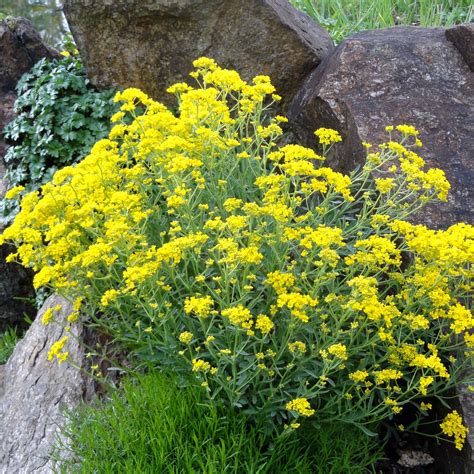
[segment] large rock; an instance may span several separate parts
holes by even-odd
[[[362,140],[375,144],[386,141],[385,126],[395,124],[414,124],[420,131],[420,137],[424,145],[421,153],[430,167],[438,167],[444,170],[452,186],[449,202],[443,205],[430,206],[416,219],[435,228],[446,227],[458,221],[473,222],[474,204],[474,88],[474,78],[463,57],[453,43],[447,40],[445,30],[441,28],[398,27],[389,29],[362,32],[344,41],[324,63],[313,72],[293,102],[288,115],[298,138],[309,145],[316,146],[313,130],[321,126],[335,128],[343,134],[344,142],[338,146],[338,159],[333,159],[332,166],[347,171],[363,161],[365,153],[361,144]]]
[[[474,23],[465,23],[467,24],[457,25],[446,30],[446,38],[453,43],[459,51],[470,68],[474,73]]]
[[[30,21],[23,18],[18,18],[8,17],[0,23],[0,90],[6,92],[14,90],[16,84],[21,75],[28,71],[36,62],[45,57],[53,57],[57,52],[43,43],[39,34]]]
[[[247,81],[259,73],[271,75],[280,95],[289,100],[305,77],[333,48],[333,44],[327,32],[307,16],[296,9],[286,0],[107,0],[99,2],[92,0],[65,0],[64,12],[85,64],[92,83],[101,88],[116,86],[138,87],[161,101],[173,100],[164,92],[172,83],[187,80],[194,59],[204,55],[215,59],[220,65],[238,70]]]
[[[16,84],[23,74],[29,71],[36,62],[45,57],[56,57],[58,52],[44,44],[30,21],[20,18],[6,17],[8,18],[0,22],[0,200],[5,195],[8,185],[5,179],[5,166],[3,159],[6,149],[2,131],[6,124],[14,118],[13,106],[16,99],[15,88]],[[33,315],[34,307],[25,299],[35,297],[31,282],[31,273],[18,266],[5,263],[5,257],[12,250],[5,246],[0,246],[0,331],[4,330],[7,325],[23,325],[23,318],[25,314]],[[3,224],[0,216],[0,234],[3,229]]]
[[[43,315],[47,308],[53,308],[58,304],[63,307],[57,317],[63,321],[72,311],[71,305],[58,296],[50,296],[24,337],[17,345],[12,355],[3,369],[3,387],[0,387],[0,472],[9,474],[22,473],[51,473],[53,468],[50,458],[52,446],[58,434],[58,428],[64,421],[62,409],[75,407],[81,400],[90,398],[94,386],[84,373],[67,361],[59,365],[56,360],[48,361],[47,355],[52,344],[68,334],[62,327],[54,323],[44,326],[41,321]],[[79,367],[86,367],[86,357],[83,349],[72,334],[64,350],[68,350],[70,359]],[[82,336],[80,324],[71,329],[75,336]]]

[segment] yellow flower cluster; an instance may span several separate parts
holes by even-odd
[[[311,416],[315,414],[315,410],[311,408],[309,401],[305,398],[297,398],[292,400],[286,404],[286,409],[294,412],[300,415],[307,417]]]
[[[289,351],[294,354],[298,355],[302,355],[307,351],[307,347],[305,343],[301,341],[294,341],[296,342],[289,343],[288,346]]]
[[[347,352],[347,348],[344,344],[338,343],[337,344],[333,344],[327,348],[327,353],[334,356],[339,359],[343,360],[347,360],[348,358]]]
[[[205,317],[209,315],[211,311],[212,307],[214,303],[213,299],[209,296],[201,297],[193,297],[186,298],[184,305],[184,309],[187,314],[194,314],[199,317]]]
[[[270,318],[268,316],[260,314],[257,317],[255,325],[256,329],[258,329],[265,335],[269,333],[274,328],[274,324]]]
[[[253,323],[252,315],[250,311],[242,305],[238,305],[238,306],[230,308],[224,309],[221,313],[223,317],[228,318],[231,324],[241,327],[248,330],[251,330]]]
[[[192,333],[188,331],[183,331],[179,336],[179,341],[183,343],[184,344],[189,344],[193,338],[193,334]]]
[[[317,305],[318,301],[308,295],[304,295],[295,291],[290,293],[283,293],[279,295],[277,300],[277,304],[279,308],[288,308],[293,316],[305,323],[309,322],[309,317],[306,310]]]
[[[366,380],[369,375],[367,371],[363,371],[359,370],[349,374],[349,379],[355,382],[359,382],[357,383],[363,382]]]
[[[315,132],[315,134],[319,139],[320,143],[323,145],[328,145],[342,141],[342,139],[340,135],[337,131],[331,129],[321,128]]]
[[[323,154],[297,144],[277,145],[287,119],[266,113],[278,97],[267,75],[246,83],[236,72],[219,67],[213,59],[201,58],[194,63],[198,88],[181,82],[169,88],[178,101],[175,113],[137,89],[126,89],[115,96],[121,106],[108,139],[99,141],[81,163],[58,171],[41,190],[22,196],[22,188],[9,191],[10,199],[20,198],[21,212],[0,239],[14,243],[18,250],[8,258],[35,269],[35,287],[47,286],[77,303],[67,323],[73,323],[82,312],[123,345],[150,359],[181,371],[188,371],[197,376],[213,399],[233,407],[245,407],[279,430],[279,421],[314,414],[311,404],[317,403],[318,419],[350,419],[362,424],[388,417],[405,405],[455,383],[459,367],[471,355],[474,339],[469,333],[474,324],[467,297],[472,291],[474,252],[474,227],[459,223],[442,232],[411,224],[406,219],[428,201],[445,199],[449,186],[441,170],[424,170],[424,161],[412,149],[420,146],[415,128],[405,125],[389,128],[390,140],[368,156],[366,166],[348,176],[323,166],[327,150],[342,139],[337,131],[324,128],[317,131]],[[50,359],[66,360],[64,337],[51,348]],[[42,316],[45,324],[58,317],[53,309]],[[395,142],[395,134],[403,134],[401,143]]]
[[[69,355],[69,352],[63,350],[70,336],[65,336],[54,343],[51,347],[48,353],[47,357],[50,361],[56,358],[60,364],[66,361]]]
[[[51,307],[47,308],[42,317],[42,324],[45,325],[49,324],[54,318],[55,313],[57,313],[62,309],[62,305],[57,305],[53,308]]]
[[[463,424],[462,418],[456,410],[455,410],[448,414],[440,425],[442,432],[448,436],[453,437],[455,443],[456,449],[461,450],[464,444],[465,440],[467,436],[468,430]]]

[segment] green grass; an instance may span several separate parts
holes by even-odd
[[[369,438],[355,429],[337,424],[316,429],[302,428],[278,439],[273,439],[257,428],[248,426],[244,417],[233,414],[224,417],[213,407],[203,403],[201,390],[195,388],[178,389],[171,379],[156,372],[124,382],[122,392],[115,392],[107,403],[91,406],[85,406],[68,415],[70,421],[64,431],[71,456],[65,456],[57,465],[58,472],[68,473],[207,473],[245,474],[250,473],[319,473],[323,474],[364,473],[381,455],[380,443],[375,438]]]
[[[19,335],[17,334],[16,330],[12,328],[8,328],[4,333],[0,333],[0,365],[6,363],[19,339]]]
[[[454,24],[472,21],[474,17],[474,7],[471,0],[291,0],[295,6],[306,12],[328,30],[337,44],[346,37],[358,31],[370,29],[376,29],[401,25],[416,25],[428,27],[435,26],[450,26]]]

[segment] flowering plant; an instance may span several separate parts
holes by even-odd
[[[83,66],[76,52],[62,51],[62,59],[43,59],[36,63],[30,71],[22,76],[16,87],[18,98],[15,103],[16,118],[5,127],[5,138],[10,145],[4,157],[7,168],[5,177],[12,186],[24,186],[29,191],[35,190],[50,180],[56,170],[79,161],[89,153],[92,146],[96,141],[107,136],[110,129],[110,117],[117,109],[117,104],[113,103],[114,90],[98,91],[89,83]],[[18,202],[0,199],[0,219],[10,224],[18,210]]]
[[[21,212],[1,238],[15,242],[19,251],[11,257],[36,270],[35,287],[47,285],[74,301],[75,311],[68,318],[71,324],[82,314],[132,351],[136,362],[192,375],[216,403],[245,412],[276,430],[297,428],[302,419],[311,418],[319,422],[339,420],[362,427],[398,413],[408,404],[416,405],[424,416],[429,408],[423,400],[433,394],[440,398],[457,380],[474,344],[472,315],[466,304],[474,252],[474,227],[461,223],[439,232],[404,220],[428,201],[445,200],[450,187],[441,169],[424,170],[424,160],[415,152],[421,145],[417,131],[411,126],[388,127],[389,139],[376,150],[369,143],[366,166],[347,177],[323,165],[326,152],[342,139],[335,130],[317,129],[322,154],[295,144],[277,146],[285,117],[267,118],[265,112],[278,98],[268,76],[258,76],[249,85],[234,71],[222,69],[211,59],[195,60],[197,89],[180,82],[168,90],[178,97],[177,115],[135,88],[118,93],[115,99],[124,105],[111,119],[116,123],[108,139],[97,142],[90,155],[76,166],[63,168],[38,192],[29,193],[21,199]],[[61,347],[51,355],[65,360]],[[52,310],[44,322],[56,318]]]

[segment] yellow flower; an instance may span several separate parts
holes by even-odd
[[[277,300],[277,304],[279,308],[287,307],[291,312],[291,314],[305,323],[309,321],[309,317],[303,310],[307,307],[312,307],[316,306],[318,302],[317,299],[312,298],[308,295],[304,295],[296,292],[290,293],[284,293],[279,295]]]
[[[365,381],[369,375],[367,371],[363,371],[359,370],[349,374],[349,379],[355,382],[356,382],[360,383]]]
[[[245,329],[249,329],[253,326],[252,315],[250,311],[242,305],[237,305],[237,306],[230,308],[222,310],[221,314],[223,317],[228,318],[231,323],[236,326],[239,326]]]
[[[25,188],[24,186],[16,186],[7,191],[4,198],[10,200],[16,198]]]
[[[392,178],[376,178],[375,181],[376,188],[381,194],[385,194],[389,192],[394,188],[395,184],[394,179]]]
[[[373,372],[375,379],[376,384],[379,385],[385,383],[389,384],[388,383],[393,380],[397,380],[403,377],[403,373],[400,371],[393,369],[383,369],[385,370],[375,371]]]
[[[170,86],[167,90],[168,93],[173,94],[180,94],[188,91],[192,89],[188,84],[184,83],[175,83],[174,85]]]
[[[299,416],[300,415],[307,417],[312,416],[315,412],[315,410],[311,408],[309,401],[305,398],[297,398],[292,400],[286,404],[286,409],[290,411],[296,412]]]
[[[467,329],[470,329],[474,327],[474,319],[470,311],[465,307],[459,303],[455,304],[457,305],[451,306],[447,314],[447,318],[454,320],[450,327],[457,335]]]
[[[54,313],[53,308],[49,308],[43,313],[42,320],[42,324],[45,325],[49,324],[49,322],[53,319],[54,315]]]
[[[264,335],[268,334],[273,328],[274,324],[271,319],[267,316],[262,314],[259,314],[256,319],[255,328],[260,330]]]
[[[328,145],[342,141],[342,139],[340,135],[336,130],[324,128],[320,128],[313,133],[319,138],[319,142],[323,145]]]
[[[53,360],[55,356],[56,357],[61,365],[67,358],[69,354],[68,352],[61,352],[69,338],[69,336],[65,336],[62,338],[58,341],[54,343],[53,344],[50,349],[47,356],[48,360]]]
[[[384,400],[384,403],[391,408],[392,412],[396,414],[400,413],[402,410],[402,408],[398,406],[398,402],[388,397],[387,396]]]
[[[205,57],[201,57],[196,60],[193,61],[193,66],[197,69],[206,69],[213,70],[217,68],[217,64],[216,63],[213,59]]]
[[[181,343],[185,344],[189,344],[193,338],[193,334],[192,333],[188,331],[181,332],[178,338]]]
[[[291,288],[295,283],[295,279],[293,275],[287,273],[283,273],[278,271],[267,273],[267,278],[266,282],[272,286],[275,290],[277,294],[285,293],[287,288]]]
[[[79,312],[75,311],[74,311],[68,315],[67,320],[71,323],[73,323],[77,321],[79,317]]]
[[[395,127],[400,132],[405,135],[408,135],[417,136],[419,133],[414,126],[402,124]]]
[[[109,306],[112,302],[116,301],[118,296],[119,296],[119,292],[117,290],[113,289],[109,289],[102,295],[101,302],[101,306],[105,308],[105,307]]]
[[[346,346],[344,344],[338,343],[332,345],[328,347],[327,352],[332,355],[342,360],[346,360],[348,359],[347,350]]]
[[[296,342],[289,343],[288,346],[289,351],[294,354],[298,355],[302,355],[307,351],[307,347],[305,343],[301,341],[294,341]]]
[[[421,394],[426,396],[427,394],[427,389],[430,384],[434,381],[434,378],[431,376],[422,376],[424,377],[420,377],[420,392]]]
[[[455,442],[456,449],[462,450],[468,431],[467,427],[464,426],[462,418],[456,410],[454,410],[445,417],[443,422],[440,425],[442,432],[448,436],[453,437]]]
[[[185,299],[184,309],[187,314],[193,313],[197,316],[203,318],[207,317],[210,313],[214,303],[213,299],[209,296],[201,297],[196,297],[192,296],[194,297],[189,297]]]
[[[201,359],[194,358],[192,362],[192,371],[195,372],[207,372],[212,369],[211,368],[211,364],[208,362]]]
[[[242,203],[242,200],[237,198],[228,198],[223,204],[224,209],[228,212],[231,212],[241,207]]]
[[[420,405],[420,409],[424,411],[427,411],[432,409],[432,404],[430,403],[421,402]]]

